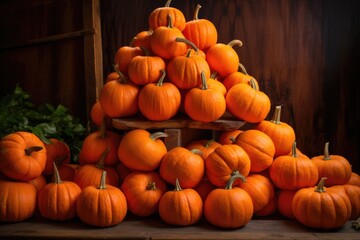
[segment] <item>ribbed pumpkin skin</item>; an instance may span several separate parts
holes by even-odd
[[[352,171],[351,176],[348,182],[346,183],[348,184],[355,185],[360,187],[360,178],[359,174],[358,174],[354,172],[353,173]]]
[[[175,185],[177,178],[180,184],[183,188],[192,188],[196,186],[201,180],[204,174],[204,161],[199,154],[193,152],[183,147],[176,147],[169,150],[164,156],[161,162],[159,170],[160,176],[167,182],[171,184]]]
[[[234,143],[238,145],[243,148],[248,155],[250,159],[251,163],[251,167],[250,172],[254,173],[258,173],[270,167],[273,162],[273,158],[275,153],[275,147],[270,137],[264,133],[258,130],[254,129],[250,129],[240,133],[236,138]]]
[[[315,186],[318,180],[318,171],[314,163],[305,155],[301,156],[283,155],[285,156],[280,156],[274,159],[273,163],[270,168],[270,176],[272,180],[276,187],[283,189],[290,190],[294,190],[302,188]]]
[[[140,172],[136,171],[128,174],[123,181],[121,188],[127,200],[128,210],[134,214],[138,216],[149,216],[157,213],[160,199],[167,189],[167,185],[161,178],[157,172]]]
[[[224,78],[230,74],[237,71],[238,69],[239,64],[240,60],[238,55],[237,53],[230,45],[221,43],[216,43],[207,49],[206,54],[206,59],[209,65],[212,72],[214,71],[218,72],[220,78]]]
[[[224,78],[222,82],[224,85],[227,91],[236,84],[242,83],[249,84],[250,80],[254,81],[255,85],[255,89],[259,90],[259,86],[257,80],[251,76],[249,75],[247,75],[241,72],[235,72],[230,74],[225,78]]]
[[[310,187],[301,189],[295,194],[292,203],[292,210],[295,217],[298,221],[304,225],[312,228],[325,229],[333,229],[338,228],[344,225],[349,219],[351,212],[351,204],[349,199],[344,190],[336,188],[331,187],[325,188],[325,192],[315,192],[316,187]]]
[[[37,191],[34,185],[30,183],[22,182],[18,182],[6,181],[0,180],[0,222],[19,222],[30,218],[34,214],[37,204],[36,200],[37,196]]]
[[[53,163],[55,162],[59,167],[62,164],[66,164],[70,162],[70,150],[68,145],[64,142],[54,138],[48,139],[52,142],[48,144],[46,143],[45,142],[46,153],[47,157],[45,167],[42,173],[45,175],[52,175],[54,172],[54,167]]]
[[[167,223],[172,225],[181,226],[187,226],[192,225],[198,222],[201,218],[203,214],[203,203],[201,198],[199,194],[195,190],[191,188],[185,189],[180,189],[165,192],[160,200],[159,205],[159,214],[162,220]]]
[[[201,156],[205,162],[206,159],[216,148],[221,146],[221,144],[213,140],[208,140],[204,139],[202,140],[195,140],[187,144],[185,147],[190,150],[195,149],[197,149],[201,151]]]
[[[24,132],[21,131],[17,132],[11,133],[2,138],[0,142],[0,169],[1,173],[10,178],[16,180],[25,181],[29,181],[41,175],[45,167],[46,161],[46,149],[42,141],[34,134],[29,132]],[[32,147],[40,147],[37,151],[33,151],[29,154],[26,153],[27,148],[28,149]]]
[[[213,153],[210,154],[205,161],[206,174],[210,182],[214,185],[218,187],[225,187],[227,183],[234,171],[238,171],[242,175],[246,177],[249,174],[251,165],[250,159],[246,152],[240,146],[233,144],[235,145],[224,145],[216,148]],[[237,180],[233,183],[234,187],[239,185],[239,181]]]
[[[171,1],[168,3],[163,7],[159,7],[153,10],[150,14],[148,18],[148,23],[150,28],[153,30],[161,26],[168,26],[168,15],[170,15],[172,20],[173,26],[178,28],[181,31],[183,31],[185,27],[186,21],[185,17],[182,12],[178,9],[173,7],[170,7],[169,5]]]
[[[350,220],[355,220],[359,218],[360,216],[360,187],[355,185],[347,184],[343,184],[345,185],[337,185],[333,187],[343,188],[349,198],[351,205],[351,211]]]
[[[250,85],[244,83],[240,83],[235,85],[228,90],[226,97],[226,103],[228,111],[236,117],[245,121],[252,123],[258,123],[264,120],[267,116],[269,112],[271,107],[271,103],[269,98],[264,92],[257,90],[253,89]]]
[[[128,75],[128,71],[129,63],[134,57],[143,55],[144,54],[140,47],[126,46],[121,46],[117,51],[114,58],[114,64],[116,64],[120,72],[125,75]]]
[[[72,219],[76,217],[76,202],[80,194],[81,190],[79,186],[75,183],[70,181],[64,181],[60,183],[53,182],[48,184],[39,192],[38,197],[38,207],[41,214],[44,218],[48,219],[61,221],[66,220]]]
[[[128,75],[131,81],[136,84],[142,86],[148,84],[146,83],[151,83],[155,82],[159,79],[161,75],[161,71],[159,70],[165,69],[165,63],[163,59],[157,56],[136,56],[129,62],[128,71]]]
[[[89,186],[83,189],[77,201],[76,208],[78,217],[85,223],[92,226],[103,227],[107,227],[116,225],[123,221],[126,215],[127,211],[127,204],[126,199],[122,191],[118,188],[107,184],[105,189],[100,189],[96,186]]]

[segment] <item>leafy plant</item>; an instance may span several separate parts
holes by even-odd
[[[36,106],[29,100],[30,96],[27,92],[24,91],[17,85],[13,93],[5,96],[0,99],[0,138],[17,131],[26,131],[31,132],[38,136],[44,143],[50,143],[49,138],[56,138],[65,142],[69,145],[71,153],[71,158],[72,162],[77,162],[78,154],[81,148],[82,142],[86,134],[86,129],[77,118],[71,115],[66,107],[60,104],[56,107],[48,103]]]

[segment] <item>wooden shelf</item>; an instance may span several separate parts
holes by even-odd
[[[106,228],[99,228],[90,226],[83,223],[78,219],[62,222],[58,222],[41,219],[30,220],[18,223],[4,223],[0,225],[0,239],[99,239],[199,239],[332,239],[336,240],[355,239],[359,239],[359,232],[351,228],[351,222],[349,221],[340,229],[327,231],[310,229],[303,226],[294,220],[276,219],[253,219],[244,227],[237,229],[228,230],[214,227],[204,220],[195,225],[186,227],[179,227],[167,225],[158,217],[141,218],[128,215],[123,222],[115,226]]]
[[[220,130],[229,130],[240,129],[246,122],[235,118],[227,114],[218,120],[212,122],[206,123],[192,120],[188,117],[183,115],[179,115],[169,120],[161,121],[152,121],[148,120],[141,116],[132,117],[130,118],[112,119],[112,123],[114,128],[121,130],[142,129],[181,129],[185,128],[194,129]]]

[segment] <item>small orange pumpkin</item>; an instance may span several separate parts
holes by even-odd
[[[161,218],[164,222],[172,225],[183,226],[187,226],[192,225],[196,223],[201,219],[203,212],[203,203],[201,198],[199,194],[192,188],[182,189],[179,183],[179,179],[175,179],[175,189],[172,191],[168,191],[164,193],[160,200],[159,205],[159,214]]]
[[[355,185],[360,187],[360,175],[354,172],[353,173],[352,171],[351,176],[348,182],[346,183],[348,184]]]
[[[326,229],[335,229],[341,227],[349,220],[351,213],[351,203],[344,189],[333,187],[324,187],[325,176],[321,179],[316,187],[303,188],[296,192],[292,201],[292,210],[295,217],[300,223],[311,228]]]
[[[196,140],[192,141],[185,146],[188,150],[197,149],[201,151],[201,157],[203,158],[204,162],[205,160],[216,148],[221,146],[221,144],[212,139],[208,140],[204,139],[205,140]]]
[[[45,167],[43,171],[44,176],[45,175],[52,175],[54,172],[54,163],[58,166],[69,163],[70,161],[70,150],[68,144],[58,139],[54,138],[50,138],[50,143],[44,143],[46,150],[46,155],[47,157]]]
[[[343,184],[345,185],[337,185],[333,187],[343,188],[345,191],[350,200],[351,206],[351,214],[349,219],[351,220],[355,220],[359,218],[360,216],[360,187],[355,185],[347,184]]]
[[[243,130],[237,129],[233,129],[235,130],[231,130],[223,131],[221,132],[218,138],[218,142],[223,145],[228,144],[233,144],[236,138]]]
[[[248,193],[244,190],[240,188],[233,188],[232,185],[235,180],[240,179],[247,181],[244,177],[239,174],[235,174],[229,179],[227,184],[224,189],[220,188],[215,189],[209,193],[205,201],[204,206],[204,215],[207,221],[213,225],[218,227],[231,229],[235,228],[239,228],[245,226],[251,219],[254,213],[253,208],[253,203],[251,198]]]
[[[294,196],[298,190],[291,190],[279,189],[277,196],[278,202],[278,210],[281,215],[289,219],[295,219],[295,216],[293,215],[292,208],[292,200]]]
[[[100,185],[97,186],[93,185],[87,187],[82,190],[76,203],[76,210],[77,214],[81,221],[89,225],[99,227],[107,227],[116,225],[122,222],[125,217],[127,213],[127,204],[126,199],[122,191],[117,187],[107,184],[106,186],[106,171],[103,171],[101,176]]]
[[[324,154],[319,156],[312,157],[311,159],[317,167],[319,174],[319,181],[322,177],[326,177],[327,179],[325,183],[325,186],[341,185],[345,184],[349,181],[351,176],[352,170],[351,166],[348,160],[342,156],[338,155],[329,155],[329,142],[325,142]]]
[[[29,132],[18,131],[18,132],[11,133],[2,138],[0,142],[0,172],[4,175],[12,179],[22,181],[29,181],[41,175],[45,167],[46,161],[46,149],[43,142],[34,134]]]
[[[183,31],[185,27],[186,21],[184,14],[178,9],[170,6],[172,0],[167,0],[167,1],[164,7],[159,7],[155,9],[150,13],[148,18],[148,22],[150,29],[154,30],[161,26],[167,26],[168,24],[168,16],[171,16],[173,22],[173,26],[178,28],[181,31]]]
[[[145,30],[147,31],[142,31],[137,33],[133,40],[132,45],[135,47],[143,47],[149,50],[151,50],[150,41],[150,35],[152,34],[152,30]]]
[[[254,83],[255,89],[259,90],[259,85],[256,79],[253,77],[244,73],[238,71],[230,74],[226,77],[224,78],[222,82],[225,87],[227,91],[236,84],[242,83],[249,84],[251,79]]]
[[[116,51],[114,59],[114,65],[118,66],[117,67],[116,73],[120,72],[126,75],[128,75],[128,67],[131,60],[132,59],[137,56],[140,56],[144,54],[140,47],[128,46],[122,46]]]

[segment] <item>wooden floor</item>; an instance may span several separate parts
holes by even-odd
[[[83,223],[79,219],[63,222],[57,222],[45,220],[40,218],[18,223],[6,223],[0,224],[0,239],[102,239],[334,239],[338,240],[353,239],[360,240],[360,232],[351,228],[351,222],[346,223],[342,228],[330,231],[325,231],[315,230],[304,227],[295,221],[280,219],[252,219],[246,226],[242,228],[231,230],[220,229],[212,226],[204,220],[193,226],[185,227],[178,227],[170,226],[164,223],[158,217],[144,218],[140,218],[131,216],[127,216],[125,220],[117,226],[105,228],[97,228],[89,226]]]

